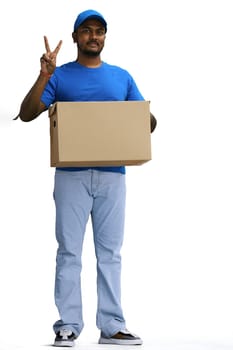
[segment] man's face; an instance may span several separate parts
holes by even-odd
[[[85,21],[77,30],[77,31],[73,33],[73,38],[75,43],[76,42],[78,46],[79,51],[83,53],[85,55],[94,57],[99,56],[104,46],[105,36],[105,29],[103,25],[100,21],[93,19],[92,19]]]

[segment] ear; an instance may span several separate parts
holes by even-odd
[[[73,32],[72,34],[73,42],[76,43],[77,41],[77,32]]]

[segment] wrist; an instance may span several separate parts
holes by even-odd
[[[47,72],[43,72],[41,69],[40,71],[40,75],[45,77],[49,79],[50,78],[52,77],[50,76],[54,75]]]

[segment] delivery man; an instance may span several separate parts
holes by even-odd
[[[104,344],[135,345],[143,344],[141,338],[127,330],[121,304],[121,250],[124,233],[125,205],[125,166],[117,167],[92,167],[56,168],[55,175],[54,197],[56,208],[56,237],[58,244],[56,263],[55,302],[58,309],[60,318],[53,326],[55,334],[54,346],[73,346],[75,340],[80,334],[84,326],[82,308],[81,285],[82,249],[85,229],[89,216],[91,216],[94,237],[95,251],[97,262],[97,289],[98,301],[96,322],[100,332],[99,343]],[[144,100],[132,76],[125,70],[102,61],[100,55],[104,46],[107,29],[107,23],[103,15],[94,10],[86,10],[78,15],[75,21],[72,35],[73,41],[77,46],[77,58],[56,68],[56,58],[63,41],[59,42],[55,50],[51,50],[47,37],[44,37],[45,47],[45,52],[40,59],[40,72],[34,84],[22,102],[19,113],[21,120],[27,122],[33,120],[57,101],[121,101]],[[151,113],[151,133],[156,128],[156,119]],[[135,317],[140,317],[135,307]]]

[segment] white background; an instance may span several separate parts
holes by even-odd
[[[233,165],[232,161],[233,143],[233,42],[233,2],[229,0],[135,0],[120,0],[113,2],[106,0],[85,1],[71,0],[10,0],[1,4],[0,15],[1,44],[0,165],[0,278],[0,349],[34,348],[48,345],[53,342],[52,324],[58,317],[53,298],[56,246],[54,234],[53,170],[49,164],[49,120],[46,112],[30,124],[11,120],[18,113],[22,100],[36,79],[40,68],[39,59],[44,50],[43,35],[47,35],[52,49],[62,38],[63,44],[58,57],[58,65],[76,59],[76,49],[71,37],[74,21],[78,13],[90,7],[103,13],[108,23],[108,31],[102,60],[121,66],[132,74],[145,98],[151,101],[151,109],[158,121],[158,126],[152,137],[153,160],[141,166],[127,168],[127,202],[125,242],[122,252],[123,261],[122,292],[124,310],[129,329],[143,337],[146,347],[166,349],[227,349],[233,347],[233,215]],[[99,333],[95,325],[96,300],[95,261],[90,222],[87,228],[83,257],[83,295],[85,327],[79,341],[85,349],[96,343]]]

